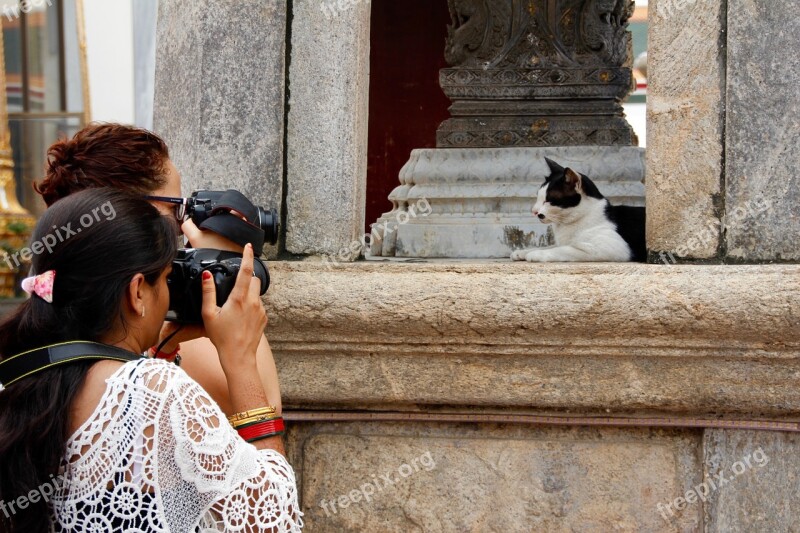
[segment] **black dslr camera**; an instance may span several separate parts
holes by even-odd
[[[278,218],[275,210],[268,210],[255,206],[242,194],[236,190],[220,191],[201,190],[193,193],[191,197],[185,199],[186,213],[200,229],[214,232],[243,247],[247,244],[252,244],[255,255],[253,274],[261,280],[261,295],[265,294],[270,284],[269,273],[264,263],[257,257],[266,242],[276,244],[278,236]],[[233,289],[242,261],[242,254],[209,249],[185,249],[179,251],[168,279],[170,305],[167,320],[187,324],[202,324],[202,273],[207,270],[213,275],[216,286],[218,307],[224,305]]]
[[[242,255],[237,253],[208,249],[184,249],[178,251],[178,255],[173,262],[173,269],[167,280],[169,290],[170,302],[167,320],[185,324],[202,324],[202,273],[207,270],[213,275],[216,287],[217,305],[222,307],[233,290],[241,265]],[[261,280],[261,296],[266,293],[270,283],[270,278],[266,265],[258,258],[254,258],[254,275]]]
[[[257,254],[266,241],[273,245],[277,242],[279,230],[278,215],[274,209],[268,210],[254,205],[243,195],[236,190],[220,191],[201,190],[193,193],[191,197],[186,199],[186,208],[187,214],[198,228],[214,231],[243,246],[248,243],[252,244]],[[246,219],[233,215],[231,211],[237,212]]]

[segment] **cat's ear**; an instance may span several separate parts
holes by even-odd
[[[582,179],[581,175],[569,168],[565,169],[565,177],[567,184],[571,187],[573,187],[576,191],[581,192],[583,188],[582,185]]]
[[[551,176],[559,175],[559,174],[563,173],[565,169],[560,165],[554,161],[548,158],[544,158],[551,172]]]

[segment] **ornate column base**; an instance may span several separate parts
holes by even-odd
[[[643,206],[645,193],[644,184],[645,171],[644,150],[634,147],[579,146],[575,147],[541,148],[427,149],[414,150],[400,174],[400,185],[389,196],[395,207],[372,225],[370,256],[430,258],[505,258],[518,249],[552,245],[552,231],[533,217],[531,210],[540,187],[549,171],[544,159],[548,157],[589,176],[612,203]]]

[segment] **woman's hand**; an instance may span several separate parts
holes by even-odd
[[[204,231],[198,228],[189,217],[181,226],[183,233],[187,238],[192,248],[203,248],[242,253],[242,247],[230,240],[212,231]]]
[[[252,245],[248,244],[244,250],[241,266],[235,285],[227,301],[221,309],[216,304],[216,286],[210,273],[204,272],[202,281],[203,297],[202,315],[206,333],[218,350],[221,364],[226,374],[241,369],[256,369],[256,351],[267,323],[267,316],[261,300],[261,280],[253,275],[254,255]]]

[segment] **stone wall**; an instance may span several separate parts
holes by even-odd
[[[284,186],[284,111],[287,16],[286,0],[220,0],[210,4],[193,0],[159,1],[159,18],[157,26],[157,59],[154,116],[154,128],[167,142],[172,160],[182,174],[183,192],[188,195],[193,190],[238,188],[258,205],[282,210]]]
[[[648,245],[654,255],[668,251],[676,259],[740,262],[783,262],[800,260],[800,219],[791,213],[797,212],[800,158],[797,89],[800,78],[800,61],[796,52],[796,36],[800,28],[800,4],[793,0],[778,0],[769,2],[700,0],[692,2],[657,0],[650,7],[648,162]]]

